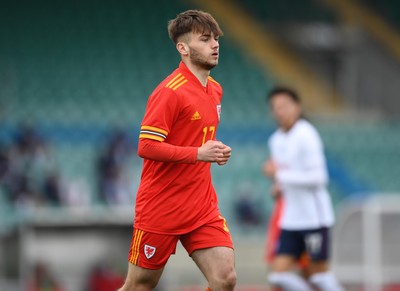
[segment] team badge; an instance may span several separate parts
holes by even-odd
[[[145,244],[144,247],[144,253],[147,259],[149,259],[154,256],[154,255],[156,251],[156,247],[155,247]]]
[[[220,120],[221,110],[221,105],[217,105],[216,107],[218,115],[218,119]]]

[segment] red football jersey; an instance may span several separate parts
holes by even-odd
[[[217,197],[212,183],[210,169],[211,163],[196,161],[197,148],[209,140],[215,140],[221,109],[222,87],[210,77],[205,88],[182,61],[178,68],[162,82],[157,87],[149,97],[145,114],[141,126],[140,139],[150,139],[176,146],[191,148],[194,154],[192,159],[186,163],[162,162],[146,159],[144,161],[141,180],[137,195],[134,226],[145,231],[164,234],[180,234],[189,232],[207,222],[219,214]]]

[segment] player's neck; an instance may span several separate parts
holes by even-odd
[[[184,62],[185,64],[188,68],[196,77],[199,81],[204,87],[207,86],[208,78],[210,74],[210,70],[205,70],[205,69],[195,65],[190,62]]]
[[[289,132],[294,126],[298,120],[299,119],[294,119],[296,120],[290,120],[289,122],[283,123],[280,125],[281,129],[285,132]]]

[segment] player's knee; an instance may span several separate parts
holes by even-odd
[[[150,291],[154,289],[158,284],[158,280],[154,278],[147,276],[140,276],[142,277],[137,277],[134,279],[127,278],[127,279],[124,284],[118,291],[130,291],[137,290]]]
[[[236,273],[234,269],[232,269],[225,272],[222,272],[218,274],[212,279],[212,283],[209,285],[213,286],[212,290],[234,290],[234,288],[236,284],[237,277]]]
[[[227,275],[225,279],[225,283],[229,290],[230,287],[233,290],[236,284],[237,278],[236,272],[233,270],[231,270],[228,275]]]
[[[149,291],[153,290],[157,286],[162,273],[162,269],[156,270],[147,269],[137,266],[133,264],[129,264],[127,277],[123,286],[119,291],[132,291],[136,290],[145,291]]]
[[[129,283],[127,282],[117,291],[132,291],[137,290],[146,291],[150,291],[154,289],[157,285],[157,283],[151,282],[133,283],[134,282]]]

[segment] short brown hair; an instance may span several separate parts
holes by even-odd
[[[275,96],[280,94],[284,94],[291,98],[295,103],[299,104],[301,103],[301,99],[300,98],[296,91],[288,87],[282,86],[278,86],[274,88],[267,94],[267,101],[271,101]]]
[[[176,44],[178,41],[179,37],[187,33],[192,32],[201,34],[211,32],[216,36],[222,36],[223,33],[215,19],[208,13],[203,11],[195,10],[188,10],[179,14],[178,14],[176,18],[169,21],[168,24],[168,31],[170,39]]]

